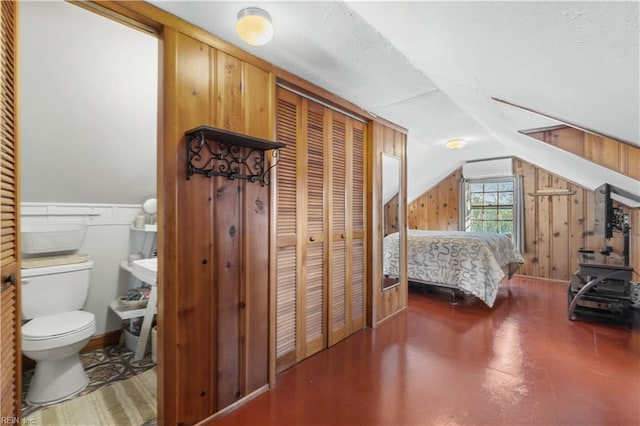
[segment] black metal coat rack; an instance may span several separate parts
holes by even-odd
[[[252,182],[259,182],[263,185],[269,183],[268,173],[279,161],[278,149],[285,147],[285,144],[266,140],[205,125],[186,131],[187,167],[187,180],[194,174],[201,174],[208,177],[221,176],[232,180],[237,178],[242,179],[247,179]],[[266,150],[272,150],[274,158],[278,160],[267,169],[265,163],[265,154]]]

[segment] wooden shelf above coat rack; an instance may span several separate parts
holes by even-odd
[[[277,150],[286,146],[284,143],[274,142],[205,125],[202,125],[186,132],[187,166],[187,180],[194,174],[201,174],[208,177],[221,176],[232,180],[237,178],[246,179],[252,182],[259,182],[263,185],[268,183],[268,171],[277,164],[277,161],[267,169],[265,165],[264,152],[268,150],[274,150],[274,157],[277,157]]]

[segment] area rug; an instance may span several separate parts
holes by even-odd
[[[66,426],[93,425],[125,426],[127,425],[138,426],[156,418],[157,414],[157,391],[156,369],[153,368],[143,373],[132,377],[103,387],[89,394],[39,410],[24,419],[25,424],[42,425],[62,425]]]

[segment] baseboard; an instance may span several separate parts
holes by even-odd
[[[386,322],[407,311],[407,306],[403,307],[397,311],[378,321],[373,328],[376,328],[380,326]]]
[[[107,347],[119,344],[122,332],[120,329],[115,331],[109,332],[95,337],[91,339],[87,345],[79,353],[85,353],[90,351]],[[22,372],[27,371],[35,368],[36,362],[22,355]]]
[[[216,421],[216,420],[241,406],[265,392],[269,391],[269,386],[270,385],[266,384],[237,401],[222,409],[211,416],[207,418],[200,421],[196,426],[201,426],[209,424]]]
[[[93,337],[89,342],[79,353],[85,353],[94,350],[104,348],[110,346],[117,345],[120,341],[122,330],[118,329],[98,336]]]

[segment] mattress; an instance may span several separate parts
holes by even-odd
[[[490,308],[494,304],[500,282],[507,274],[504,269],[514,271],[514,265],[524,264],[524,259],[516,249],[510,236],[496,233],[480,233],[456,231],[442,231],[408,230],[407,253],[408,280],[450,287],[472,294],[485,302]],[[383,268],[385,276],[394,277],[399,276],[399,233],[394,233],[385,237],[383,243],[384,255]]]

